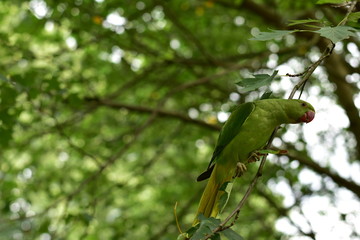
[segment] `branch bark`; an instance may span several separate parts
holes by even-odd
[[[330,82],[334,83],[336,87],[335,89],[335,93],[338,99],[338,103],[343,107],[350,122],[349,130],[352,132],[357,142],[356,148],[357,152],[357,158],[360,158],[360,122],[359,111],[354,102],[355,89],[351,84],[346,81],[346,77],[349,73],[348,69],[346,68],[346,64],[342,58],[337,54],[335,54],[325,61],[325,66],[329,72],[328,77]]]
[[[136,112],[141,113],[151,114],[156,112],[159,117],[166,117],[175,119],[197,125],[204,128],[211,130],[215,130],[217,131],[221,129],[221,127],[220,126],[207,123],[204,121],[196,119],[191,118],[185,114],[168,110],[151,108],[143,106],[123,103],[113,101],[105,99],[93,98],[86,98],[85,100],[100,107],[102,106],[105,107],[109,107],[116,110],[125,109]]]
[[[349,190],[359,197],[360,200],[360,186],[354,182],[346,179],[333,172],[328,168],[323,167],[321,166],[317,163],[312,160],[307,154],[303,152],[300,154],[296,151],[290,150],[288,155],[290,159],[296,160],[300,162],[303,165],[309,168],[317,173],[321,175],[324,175],[332,179],[338,186],[343,187]]]

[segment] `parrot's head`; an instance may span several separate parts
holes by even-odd
[[[293,107],[294,105],[293,111],[290,111],[292,116],[290,116],[292,119],[294,124],[295,123],[308,123],[312,121],[314,119],[315,115],[315,111],[313,106],[309,103],[302,100],[291,100],[292,102]]]

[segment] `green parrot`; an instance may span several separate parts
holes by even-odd
[[[312,105],[302,100],[286,99],[264,99],[239,105],[232,113],[220,132],[217,143],[207,170],[198,177],[196,181],[201,181],[209,178],[208,182],[201,198],[193,225],[194,226],[199,222],[198,215],[202,214],[206,217],[216,217],[219,212],[227,202],[228,194],[227,185],[237,176],[246,170],[245,164],[251,161],[251,156],[266,145],[274,129],[281,124],[286,123],[307,123],[312,121],[315,116],[315,111]]]

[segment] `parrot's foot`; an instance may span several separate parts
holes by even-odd
[[[238,162],[236,167],[234,179],[235,177],[239,177],[243,175],[243,173],[247,171],[247,169],[246,165],[240,162]]]
[[[262,156],[267,155],[262,153],[261,153],[257,151],[253,151],[255,152],[252,152],[247,160],[247,163],[251,163],[255,162],[260,161]]]
[[[286,154],[289,152],[286,150],[275,150],[267,149],[263,149],[261,150],[260,150],[252,152],[247,160],[247,163],[251,163],[253,162],[260,161],[263,156],[270,154]]]

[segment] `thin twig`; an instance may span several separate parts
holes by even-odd
[[[331,41],[327,46],[318,60],[314,63],[303,73],[300,73],[303,77],[300,82],[296,85],[295,86],[290,94],[289,99],[292,99],[297,91],[300,89],[302,89],[300,93],[299,98],[300,99],[303,90],[307,82],[314,71],[323,61],[323,60],[331,55],[334,48],[335,48],[335,44]],[[348,10],[347,13],[343,19],[337,26],[339,26],[344,25],[347,21],[349,16],[354,9],[356,5],[357,1],[353,1]]]
[[[335,46],[335,44],[331,42],[328,45],[318,60],[311,65],[309,67],[306,72],[305,71],[301,80],[298,84],[296,84],[289,96],[288,99],[290,99],[294,98],[295,93],[300,89],[303,89],[305,85],[316,68],[321,64],[324,59],[330,56]],[[299,98],[301,95],[300,93],[300,95]]]
[[[177,228],[180,234],[181,234],[183,233],[179,224],[178,218],[177,215],[177,208],[178,202],[176,202],[174,208],[174,215]]]

